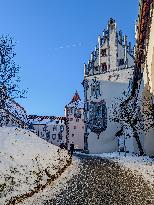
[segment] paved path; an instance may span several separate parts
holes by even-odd
[[[133,176],[130,172],[126,171],[122,171],[120,167],[116,164],[111,162],[106,159],[103,159],[95,157],[89,157],[81,155],[79,157],[81,160],[80,172],[79,175],[75,176],[69,181],[67,183],[67,187],[58,195],[57,195],[55,199],[50,199],[44,202],[43,205],[140,205],[153,204],[150,201],[152,195],[150,190],[144,181],[140,178]]]

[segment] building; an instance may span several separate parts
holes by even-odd
[[[142,130],[138,130],[139,135],[142,139],[142,143],[145,155],[146,154],[152,156],[154,156],[154,1],[152,0],[140,0],[139,5],[139,17],[136,26],[136,54],[135,58],[136,64],[135,69],[135,78],[134,82],[138,82],[138,91],[137,89],[138,94],[137,97],[141,107],[142,113],[142,118],[144,126]]]
[[[30,115],[28,118],[29,123],[31,131],[33,128],[38,136],[55,145],[60,146],[63,142],[67,147],[69,149],[71,143],[74,143],[76,151],[77,150],[83,150],[84,148],[84,121],[83,108],[83,104],[78,93],[77,91],[68,105],[65,106],[65,116],[61,117],[51,116],[44,116]]]
[[[80,98],[80,97],[77,91],[76,92],[71,101],[68,105],[65,106],[65,116],[67,120],[67,128],[68,148],[72,142],[73,143],[74,143],[76,151],[77,150],[84,150],[84,105]]]
[[[66,141],[66,118],[64,117],[46,116],[44,116],[30,115],[28,118],[30,126],[30,129],[34,129],[35,130],[37,135],[41,138],[47,141],[48,142],[58,146],[60,146],[63,142],[65,145]]]
[[[119,98],[123,98],[129,90],[131,86],[131,78],[133,77],[134,63],[134,48],[131,47],[131,43],[127,41],[127,35],[123,36],[121,31],[118,32],[115,20],[110,19],[107,26],[107,29],[104,30],[102,35],[98,37],[98,43],[94,50],[91,54],[91,57],[87,64],[84,65],[84,79],[83,83],[84,89],[84,98],[85,120],[85,137],[84,135],[85,150],[87,150],[91,153],[95,153],[112,152],[118,150],[118,138],[114,136],[120,130],[120,124],[114,122],[113,117],[113,109],[114,105],[118,106],[120,102]]]

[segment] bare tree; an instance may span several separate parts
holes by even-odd
[[[19,74],[20,66],[15,63],[14,58],[16,54],[15,51],[15,43],[11,37],[7,36],[1,36],[0,39],[0,99],[1,121],[2,122],[4,117],[8,117],[3,115],[4,112],[2,111],[7,110],[8,103],[7,102],[8,99],[21,98],[25,97],[26,90],[20,90],[19,85],[20,79]]]
[[[110,120],[120,123],[121,127],[121,128],[116,134],[117,137],[122,136],[124,133],[124,127],[127,126],[131,128],[132,132],[137,144],[139,151],[139,155],[143,155],[145,153],[144,152],[140,139],[138,132],[141,131],[147,132],[150,128],[154,127],[153,114],[153,109],[151,101],[152,99],[150,95],[147,95],[143,97],[145,99],[141,99],[138,97],[140,96],[131,98],[127,96],[125,94],[120,98],[115,100],[115,101],[112,105],[112,111],[111,109],[112,114]]]

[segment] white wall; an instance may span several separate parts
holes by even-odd
[[[66,143],[66,125],[62,123],[62,124],[35,124],[33,125],[35,130],[36,130],[36,133],[39,137],[44,139],[50,143],[58,146],[62,143]],[[64,131],[62,133],[62,139],[59,139],[58,135],[60,132],[60,126],[62,125],[64,127]],[[47,139],[46,134],[48,132],[50,132],[50,136],[49,139]],[[45,132],[44,127],[47,126],[47,128]],[[53,129],[56,125],[56,129],[57,130]]]
[[[129,79],[131,78],[133,73],[133,69],[129,68],[131,69],[126,69],[103,74],[97,76],[97,81],[100,81],[101,85],[100,84],[101,95],[99,99],[95,99],[91,94],[91,87],[90,85],[87,91],[87,93],[89,102],[92,101],[96,101],[105,100],[107,107],[107,129],[99,135],[99,140],[97,134],[91,132],[89,128],[88,130],[88,134],[89,132],[88,139],[88,148],[90,153],[95,153],[110,152],[117,151],[118,149],[118,140],[115,136],[115,133],[120,129],[120,125],[114,122],[110,121],[113,112],[112,111],[112,106],[116,101],[116,103],[120,103],[121,102],[115,98],[123,97],[122,93],[128,90]],[[88,82],[89,86],[92,82],[93,76],[88,76],[90,77],[87,77],[89,84]]]
[[[75,147],[75,149],[79,149],[83,150],[84,148],[84,121],[83,108],[79,108],[79,109],[81,113],[81,118],[76,118],[74,115],[74,111],[75,107],[72,107],[72,113],[70,113],[67,115],[68,123],[69,134],[68,139],[69,140],[68,147],[69,148],[71,143],[74,143]],[[65,108],[68,109],[69,109],[69,107]],[[67,113],[67,111],[64,112]]]

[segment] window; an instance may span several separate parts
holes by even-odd
[[[74,112],[74,117],[77,118],[81,118],[81,113],[80,109],[75,109]]]
[[[43,128],[43,131],[46,132],[48,127],[47,126],[46,124]]]
[[[101,116],[102,112],[102,107],[101,106],[97,106],[96,109],[96,116],[99,117],[103,117]]]
[[[84,105],[84,109],[85,111],[89,111],[89,103],[87,101]]]
[[[70,113],[68,108],[67,111],[66,110],[67,113],[67,117]]]
[[[69,112],[71,116],[73,113],[73,108],[70,108]]]
[[[101,49],[101,57],[103,57],[107,56],[106,51],[106,49]]]
[[[62,134],[60,132],[58,135],[58,140],[62,140]]]
[[[52,139],[55,140],[56,138],[56,134],[52,134]]]
[[[57,123],[55,124],[59,124],[59,120],[55,122]]]
[[[101,63],[101,70],[102,72],[106,72],[107,70],[107,65],[104,61],[104,63]]]
[[[73,118],[70,118],[70,121],[73,121]]]
[[[74,134],[72,134],[72,137],[74,137]]]
[[[46,134],[46,140],[49,141],[50,137],[50,132],[49,130]]]
[[[119,59],[119,66],[120,66],[124,65],[124,59]]]
[[[74,129],[76,129],[76,126],[74,126]]]
[[[57,131],[57,126],[55,124],[53,127],[53,131]]]
[[[64,126],[62,124],[60,127],[60,131],[63,132],[64,130]]]

